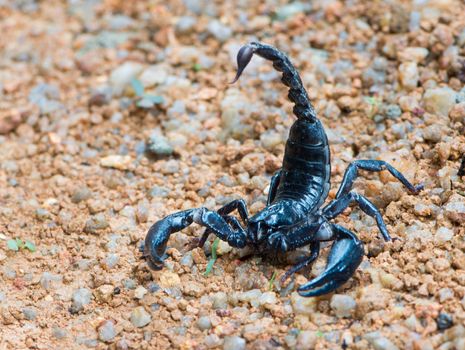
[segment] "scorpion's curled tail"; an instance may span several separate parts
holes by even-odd
[[[242,47],[238,53],[237,58],[238,70],[233,83],[237,81],[254,54],[256,54],[264,58],[273,62],[273,66],[277,71],[282,72],[282,78],[281,80],[289,89],[288,97],[295,105],[293,109],[294,114],[300,119],[305,119],[312,122],[316,120],[316,112],[309,99],[298,72],[292,64],[287,56],[273,46],[255,42],[249,44]]]

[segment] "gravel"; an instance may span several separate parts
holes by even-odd
[[[246,349],[246,340],[240,337],[236,336],[226,336],[224,339],[223,350],[242,350]]]
[[[351,317],[355,310],[356,306],[356,302],[351,296],[334,294],[331,299],[330,305],[332,310],[333,310],[337,317],[344,318]]]
[[[144,307],[140,306],[133,309],[133,310],[130,317],[131,323],[136,327],[141,328],[146,326],[147,325],[151,322],[151,315],[146,311]]]
[[[76,311],[80,311],[87,305],[91,302],[92,294],[92,293],[89,289],[85,288],[79,288],[74,292],[72,296],[73,306],[74,307]]]
[[[105,342],[112,342],[117,334],[117,332],[113,321],[105,320],[98,328],[98,337],[100,341]]]

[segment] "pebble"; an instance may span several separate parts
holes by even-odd
[[[143,299],[143,298],[148,291],[147,290],[147,289],[142,286],[138,286],[134,291],[134,297],[137,299]]]
[[[148,139],[147,144],[146,151],[151,154],[158,156],[170,156],[173,152],[174,150],[172,146],[166,138],[158,132],[153,132],[150,136],[149,141]]]
[[[232,251],[233,249],[227,242],[220,240],[218,244],[217,249],[216,251],[218,256],[220,256],[228,253]]]
[[[446,227],[440,227],[436,232],[435,236],[435,240],[439,243],[445,243],[452,240],[454,234],[453,230],[450,229]]]
[[[55,85],[40,83],[31,89],[29,96],[29,102],[38,106],[40,109],[41,114],[50,114],[64,107],[63,105],[57,101],[60,97],[60,90]]]
[[[175,27],[177,33],[184,34],[186,34],[190,32],[193,28],[197,22],[197,19],[193,17],[189,16],[183,16],[178,19],[178,20]]]
[[[423,63],[425,59],[429,53],[429,50],[425,48],[421,47],[408,47],[398,52],[398,59],[403,62],[410,61],[412,61],[416,63]]]
[[[388,105],[384,105],[381,109],[382,113],[389,119],[393,120],[397,119],[401,116],[402,112],[401,107],[400,109],[399,105],[394,104],[390,104]]]
[[[91,302],[92,294],[92,293],[89,289],[85,288],[79,288],[74,292],[72,297],[73,303],[73,305],[76,311],[80,311],[81,310],[87,305]]]
[[[451,220],[459,224],[461,224],[465,223],[465,202],[462,198],[458,198],[458,196],[453,196],[449,202],[444,206],[444,210],[447,217]]]
[[[131,80],[135,77],[142,71],[143,67],[142,65],[136,62],[131,62],[129,61],[124,63],[112,71],[110,78],[110,83],[113,89],[113,92],[117,95],[121,95],[126,87],[130,84]]]
[[[104,229],[108,227],[109,225],[103,213],[100,213],[93,216],[86,221],[84,229],[84,232],[88,233],[95,234],[99,231]]]
[[[110,155],[100,159],[100,164],[102,167],[118,169],[119,170],[127,170],[129,167],[132,161],[130,156],[128,155]]]
[[[250,304],[253,306],[258,306],[259,304],[258,300],[259,300],[262,294],[262,292],[258,289],[254,289],[244,292],[240,292],[236,294],[237,298],[238,301],[251,303]]]
[[[423,96],[423,100],[425,108],[428,112],[436,114],[446,117],[449,115],[449,111],[452,109],[456,102],[456,97],[457,93],[449,87],[442,88],[434,88],[426,90]]]
[[[103,342],[110,342],[114,339],[117,334],[117,332],[113,321],[107,320],[106,319],[98,328],[98,339]]]
[[[292,307],[294,311],[297,315],[304,315],[311,316],[316,310],[317,306],[317,302],[315,298],[308,298],[300,296],[297,292],[293,292],[291,295],[291,299]]]
[[[415,62],[403,62],[399,67],[399,77],[401,85],[407,90],[412,90],[416,88],[418,84],[419,77],[419,73],[417,65]]]
[[[160,276],[159,281],[160,286],[164,288],[169,288],[179,286],[181,282],[180,277],[176,273],[168,271],[164,271]]]
[[[203,330],[207,330],[211,328],[212,327],[212,323],[211,322],[210,317],[206,316],[202,316],[197,320],[197,324],[196,322],[198,328],[203,331]]]
[[[187,266],[185,267],[191,268],[193,265],[193,261],[192,252],[187,252],[189,253],[184,254],[180,261],[180,264],[183,266]]]
[[[135,289],[137,284],[135,280],[129,278],[125,278],[122,283],[125,288],[130,290]]]
[[[108,254],[105,258],[103,262],[103,264],[107,269],[111,269],[115,267],[118,264],[119,258],[120,257],[116,254]]]
[[[77,204],[78,203],[82,201],[84,201],[92,197],[92,193],[89,188],[85,187],[81,187],[77,189],[76,189],[72,195],[71,200],[72,202]]]
[[[388,339],[382,336],[379,332],[375,331],[370,333],[365,334],[364,338],[372,345],[375,350],[398,350],[398,347],[395,345]]]
[[[342,318],[346,318],[351,317],[356,307],[356,301],[352,297],[348,295],[344,295],[334,294],[331,299],[330,305],[337,317]]]
[[[60,282],[64,279],[63,278],[62,276],[53,274],[49,272],[43,272],[42,277],[41,275],[40,283],[43,288],[47,290],[49,290],[53,287],[54,287],[55,282]]]
[[[222,292],[216,292],[212,297],[212,304],[214,309],[226,309],[228,306],[228,297],[226,293]]]
[[[151,315],[145,311],[145,307],[140,306],[138,307],[137,307],[132,311],[130,319],[132,324],[136,327],[141,328],[145,326],[150,323],[151,319]]]
[[[154,65],[145,69],[139,77],[139,79],[143,86],[146,88],[152,87],[157,85],[161,85],[165,83],[168,77],[166,66],[160,65]]]
[[[24,316],[26,319],[31,321],[36,319],[37,315],[37,311],[33,308],[29,307],[26,307],[22,309],[22,312]]]
[[[94,296],[97,302],[102,303],[107,303],[111,301],[113,297],[114,286],[108,284],[104,284],[96,289],[94,292]]]
[[[37,208],[35,212],[35,214],[36,218],[40,220],[40,221],[44,221],[50,218],[51,216],[50,212],[48,210],[41,208]]]
[[[318,339],[318,338],[315,331],[306,330],[302,330],[298,335],[297,338],[296,346],[296,350],[307,350],[314,349],[315,346]]]
[[[211,21],[210,21],[207,27],[208,32],[215,37],[218,41],[223,42],[227,41],[232,35],[233,32],[232,32],[231,28],[225,25],[219,21],[217,20],[213,20]]]
[[[57,339],[63,339],[67,337],[68,333],[65,329],[57,327],[53,327],[52,331],[52,335]]]
[[[226,336],[224,339],[223,350],[245,350],[246,348],[246,343],[245,339],[237,336]]]
[[[271,131],[267,131],[260,135],[260,139],[261,143],[265,149],[270,150],[271,150],[278,145],[282,144],[283,140],[281,135],[277,132],[270,130]]]
[[[303,2],[297,1],[280,7],[276,10],[276,19],[280,21],[284,21],[300,13],[311,10],[311,5],[312,4]]]
[[[437,325],[439,330],[443,330],[451,328],[453,325],[453,320],[452,316],[446,313],[442,312],[438,315],[438,316],[436,320]]]
[[[222,339],[217,335],[213,333],[206,336],[205,335],[204,342],[208,349],[209,348],[211,349],[216,348],[222,344]]]

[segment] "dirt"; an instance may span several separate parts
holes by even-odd
[[[313,1],[309,2],[259,1],[212,2],[202,1],[19,1],[0,1],[0,274],[0,349],[98,348],[107,349],[465,349],[465,176],[458,174],[465,150],[465,4],[460,1]],[[332,294],[316,298],[300,298],[294,290],[324,269],[329,244],[314,265],[283,287],[278,280],[291,264],[277,265],[221,244],[211,272],[205,275],[213,239],[202,249],[188,250],[189,242],[204,231],[195,224],[171,237],[164,270],[150,271],[139,249],[151,224],[173,212],[203,206],[214,209],[235,198],[244,198],[252,214],[264,207],[271,175],[280,167],[288,131],[294,120],[287,92],[270,63],[255,57],[237,84],[229,85],[235,74],[235,57],[241,45],[253,40],[264,41],[287,53],[298,70],[327,132],[332,152],[332,187],[327,202],[334,198],[346,167],[355,159],[380,159],[390,162],[415,184],[424,183],[423,192],[412,196],[389,173],[362,173],[355,190],[371,199],[380,209],[394,241],[384,243],[374,220],[354,206],[334,221],[355,232],[365,242],[366,257],[351,280]],[[289,255],[289,262],[299,258],[299,252]]]

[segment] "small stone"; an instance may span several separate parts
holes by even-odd
[[[463,102],[458,103],[450,110],[449,114],[449,117],[452,121],[465,123],[465,101]]]
[[[291,299],[292,307],[294,311],[295,314],[300,315],[305,315],[310,316],[314,313],[316,312],[317,306],[317,302],[315,298],[308,298],[300,296],[297,292],[293,292],[291,295]]]
[[[376,331],[377,332],[373,332],[365,334],[364,338],[372,345],[375,350],[399,350],[397,346],[396,346],[388,339],[380,335],[380,333]]]
[[[438,293],[439,295],[439,301],[442,303],[447,300],[452,299],[454,296],[454,291],[449,288],[441,288]]]
[[[228,297],[226,293],[222,292],[218,292],[214,294],[212,298],[213,304],[213,308],[216,309],[226,309],[228,306]]]
[[[346,295],[342,295],[334,294],[331,299],[330,305],[337,317],[342,318],[346,318],[351,317],[356,307],[356,303],[354,299],[350,296]]]
[[[436,231],[435,240],[440,243],[445,243],[452,240],[454,234],[453,230],[450,229],[446,227],[441,227]]]
[[[115,328],[114,322],[109,320],[105,320],[98,328],[98,337],[100,341],[105,342],[111,342],[117,334],[117,332]]]
[[[74,292],[72,297],[73,303],[73,305],[76,311],[80,311],[81,310],[87,305],[91,302],[92,294],[90,290],[86,288],[79,288]]]
[[[429,53],[428,49],[421,47],[408,47],[397,53],[398,54],[398,58],[400,62],[412,61],[416,63],[422,63],[425,59]]]
[[[272,307],[272,306],[277,304],[279,302],[278,301],[274,292],[264,292],[258,299],[258,301],[259,305],[263,306],[266,308]]]
[[[126,278],[128,279],[124,279],[122,283],[125,288],[131,290],[136,288],[136,281],[132,280],[134,279]]]
[[[89,233],[95,234],[98,232],[97,231],[105,229],[105,228],[109,227],[109,224],[106,219],[103,213],[101,213],[93,216],[85,222],[84,232]]]
[[[142,286],[138,286],[134,291],[134,297],[137,299],[143,299],[144,295],[148,292],[147,289]]]
[[[237,336],[226,336],[224,339],[223,350],[245,350],[246,348],[246,343],[245,339]]]
[[[280,7],[276,10],[276,19],[280,21],[284,21],[300,13],[311,10],[311,4],[309,3],[297,1]]]
[[[262,294],[262,292],[258,289],[253,289],[245,292],[237,293],[237,300],[243,302],[247,302],[251,304],[253,306],[258,306],[259,304],[258,300],[259,300]]]
[[[412,90],[416,88],[418,84],[419,76],[418,68],[416,63],[414,62],[403,62],[399,67],[399,77],[401,85],[408,90]]]
[[[64,329],[57,327],[53,327],[52,331],[52,335],[57,339],[63,339],[67,337],[68,332]]]
[[[73,194],[71,198],[71,201],[76,204],[82,201],[84,201],[92,197],[92,192],[86,187],[80,187],[82,188],[78,188]]]
[[[449,112],[455,104],[456,97],[457,93],[449,87],[443,88],[434,88],[426,90],[423,96],[423,100],[425,108],[428,112],[440,115],[446,117],[449,115]]]
[[[192,267],[194,262],[193,261],[192,253],[190,252],[188,252],[181,258],[180,263],[182,266],[186,266],[186,267],[190,268]]]
[[[37,210],[36,208],[35,214],[36,218],[40,220],[40,221],[44,221],[50,218],[51,216],[50,212],[47,210],[42,208],[38,208]]]
[[[260,135],[260,139],[261,143],[265,149],[270,150],[271,150],[278,145],[282,144],[283,140],[282,141],[282,136],[277,132],[270,130]]]
[[[127,155],[110,155],[106,157],[100,159],[100,165],[103,167],[110,168],[114,168],[120,170],[127,170],[129,167],[131,163],[131,157]]]
[[[116,254],[111,253],[113,254],[108,254],[103,261],[103,266],[107,268],[107,269],[111,269],[115,267],[118,263],[119,259],[119,256]]]
[[[213,20],[208,24],[207,28],[208,32],[215,37],[218,41],[223,42],[227,41],[232,35],[232,32],[231,28],[221,23],[221,22],[217,20]]]
[[[453,221],[457,223],[462,224],[465,222],[465,200],[462,199],[457,196],[452,196],[450,200],[444,207],[445,213],[448,218]]]
[[[217,249],[216,251],[218,256],[220,256],[228,253],[232,251],[233,248],[226,242],[221,240],[220,240],[218,244]]]
[[[173,272],[168,271],[164,271],[160,276],[159,283],[163,288],[169,288],[179,286],[181,282],[180,279],[179,275]]]
[[[444,330],[452,327],[453,325],[453,321],[452,316],[446,313],[442,312],[438,315],[438,316],[436,320],[437,325],[439,330]]]
[[[112,87],[115,94],[117,95],[121,95],[125,88],[130,84],[131,80],[135,77],[142,71],[143,67],[141,64],[134,62],[125,62],[114,70],[112,72],[110,76],[110,83]]]
[[[400,109],[399,105],[394,104],[390,104],[388,105],[384,105],[381,110],[382,110],[382,113],[389,119],[393,120],[397,119],[401,116],[402,112],[401,107]]]
[[[163,174],[168,175],[175,174],[179,172],[179,168],[180,166],[178,161],[174,159],[171,159],[166,162],[163,165],[161,170]]]
[[[197,20],[195,17],[187,16],[181,16],[176,23],[175,28],[176,28],[176,32],[180,34],[186,34],[190,32],[193,28],[197,22]]]
[[[161,85],[165,83],[168,77],[168,75],[166,67],[161,65],[154,65],[149,67],[143,71],[139,78],[142,84],[145,88],[150,87],[157,85]]]
[[[423,138],[427,141],[429,141],[435,143],[441,141],[442,137],[441,127],[438,125],[430,125],[423,129]]]
[[[216,348],[222,344],[222,341],[219,336],[213,333],[206,336],[205,335],[204,342],[208,349],[209,348],[211,349]]]
[[[94,296],[97,302],[100,303],[107,303],[111,301],[113,297],[114,286],[106,284],[97,288],[94,292]]]
[[[138,307],[137,307],[132,311],[130,319],[132,324],[136,327],[141,328],[145,326],[150,323],[151,319],[151,315],[145,311],[144,307],[140,306]]]
[[[158,156],[168,156],[172,154],[174,150],[173,148],[168,141],[164,136],[157,132],[153,132],[155,133],[152,133],[148,141],[147,142],[147,147],[146,149],[148,153]]]
[[[211,328],[212,326],[212,324],[210,318],[207,316],[201,316],[196,323],[198,328],[203,331],[203,330],[207,330]]]
[[[22,309],[22,312],[24,316],[26,319],[31,321],[36,319],[37,315],[37,311],[33,308],[29,307],[26,307]]]
[[[297,337],[296,348],[296,350],[309,350],[314,349],[315,346],[318,338],[315,331],[306,330],[300,332]]]

